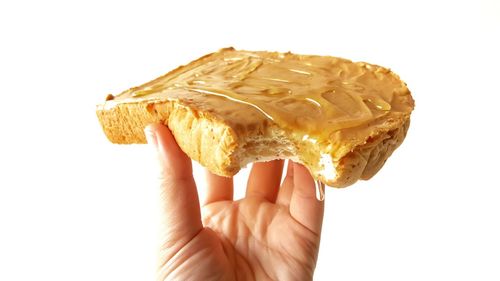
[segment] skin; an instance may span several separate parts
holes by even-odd
[[[191,161],[179,147],[168,128],[163,125],[155,124],[147,127],[145,131],[148,142],[156,151],[160,167],[161,223],[158,280],[312,280],[318,254],[324,207],[324,202],[316,200],[314,182],[307,169],[299,164],[288,161],[286,177],[280,187],[282,171],[284,164],[282,160],[254,164],[248,180],[245,199],[233,201],[233,179],[222,177],[206,172],[207,190],[200,206],[196,187],[192,172]]]

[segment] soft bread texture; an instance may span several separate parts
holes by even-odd
[[[308,163],[309,155],[318,155],[322,152],[314,143],[306,144],[302,136],[293,131],[264,118],[255,123],[241,124],[236,120],[219,112],[208,104],[193,102],[189,99],[181,99],[158,95],[153,98],[144,97],[133,99],[115,99],[111,97],[105,102],[97,106],[97,115],[106,135],[111,142],[119,144],[145,143],[144,127],[152,123],[162,123],[169,127],[182,150],[192,159],[197,161],[215,174],[228,177],[232,176],[249,163],[277,159],[292,159],[312,168],[313,163]],[[360,141],[348,144],[340,143],[339,151],[343,151],[336,161],[326,161],[324,171],[312,175],[329,186],[342,187],[350,185],[360,179],[368,179],[375,175],[395,149],[403,142],[410,123],[410,113],[413,108],[413,100],[408,92],[401,101],[412,108],[403,112],[391,113],[372,122],[373,129]],[[208,55],[165,75],[172,75],[206,59]],[[153,86],[156,80],[144,84]],[[228,52],[234,49],[224,49],[219,52]],[[145,85],[130,89],[137,90]],[[257,110],[251,114],[260,115]],[[395,75],[391,71],[387,75]],[[234,106],[245,106],[238,104]]]

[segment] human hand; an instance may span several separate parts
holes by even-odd
[[[161,246],[159,256],[158,280],[312,280],[318,253],[324,208],[324,202],[316,199],[314,182],[307,169],[300,165],[289,161],[286,176],[280,188],[281,176],[284,162],[280,160],[254,164],[249,176],[245,198],[233,202],[233,179],[217,176],[207,171],[207,191],[200,210],[200,206],[196,187],[192,172],[191,161],[178,146],[166,125],[149,125],[145,131],[149,144],[156,148],[160,166],[161,178],[161,209],[162,213]]]

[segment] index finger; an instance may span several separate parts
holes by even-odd
[[[203,206],[216,202],[221,201],[229,201],[233,200],[233,177],[224,177],[216,175],[207,170],[206,171],[207,188],[205,198],[203,202]]]

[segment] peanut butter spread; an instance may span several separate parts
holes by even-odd
[[[396,75],[386,68],[362,62],[353,62],[340,58],[323,56],[297,55],[289,53],[240,51],[228,48],[206,56],[141,86],[127,90],[106,103],[131,102],[149,100],[172,99],[204,111],[209,111],[216,116],[221,116],[232,126],[249,126],[264,122],[273,123],[293,133],[298,141],[308,145],[316,146],[320,153],[305,162],[317,163],[318,170],[313,173],[318,174],[333,163],[337,161],[357,145],[365,144],[371,136],[382,130],[388,131],[391,126],[403,120],[407,120],[413,108],[413,100],[406,85]]]

